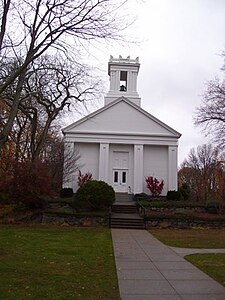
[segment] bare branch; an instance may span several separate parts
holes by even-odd
[[[196,109],[196,114],[194,118],[194,124],[201,127],[206,136],[208,135],[211,136],[212,140],[215,144],[225,150],[225,82],[223,79],[222,81],[217,78],[216,79],[208,82],[206,92],[205,92],[201,106]]]
[[[30,133],[29,134],[23,133],[27,136],[26,141],[28,140],[27,147],[27,155],[32,157],[33,160],[39,159],[46,144],[46,140],[52,127],[60,116],[71,108],[76,108],[77,103],[82,103],[94,96],[98,83],[89,78],[89,70],[84,66],[77,64],[72,64],[58,56],[53,57],[49,56],[44,56],[31,64],[26,72],[26,76],[23,82],[22,90],[20,94],[19,110],[27,119],[27,123],[29,120],[29,127],[23,128]],[[4,92],[5,102],[11,108],[14,104],[14,88],[9,88]],[[3,71],[8,72],[4,68]],[[17,118],[17,125],[19,121]]]
[[[191,149],[187,159],[182,164],[178,174],[179,182],[180,185],[184,184],[188,184],[191,189],[192,193],[192,198],[198,201],[203,201],[206,203],[212,201],[224,201],[225,194],[224,193],[224,180],[222,183],[221,178],[225,179],[224,159],[224,155],[218,148],[211,145],[205,145],[197,146],[197,149],[193,148]]]
[[[8,120],[0,133],[0,149],[7,140],[11,130],[19,108],[19,104],[22,99],[22,86],[25,84],[26,74],[29,70],[32,63],[39,59],[49,51],[52,53],[61,52],[61,56],[72,57],[79,56],[79,51],[75,47],[82,41],[90,41],[98,39],[120,39],[120,32],[127,26],[125,18],[121,19],[117,16],[118,8],[126,2],[127,0],[58,0],[25,0],[23,1],[18,1],[17,5],[12,6],[12,10],[13,18],[10,19],[11,24],[10,28],[17,28],[16,33],[10,29],[7,34],[9,43],[5,49],[7,49],[5,56],[0,58],[10,57],[14,56],[18,64],[5,77],[0,79],[0,95],[4,95],[12,85],[15,87],[13,102]],[[48,111],[50,114],[51,108],[54,112],[54,107],[52,99],[49,107],[48,102],[50,91],[55,98],[55,104],[64,94],[63,89],[67,89],[67,99],[74,99],[74,101],[82,101],[83,94],[87,95],[90,90],[86,89],[85,93],[83,89],[73,87],[76,94],[68,93],[67,87],[69,83],[65,79],[64,83],[59,81],[59,85],[53,90],[52,88],[45,92],[45,97],[40,97],[43,105],[48,106]],[[3,25],[6,24],[8,11],[6,6],[6,12],[2,17],[2,40],[6,32],[6,27]],[[11,2],[5,0],[7,5]],[[66,99],[65,104],[70,105]],[[69,43],[76,46],[68,46]]]
[[[7,15],[8,15],[10,4],[11,0],[4,0],[3,3],[3,12],[1,18],[1,23],[0,40],[0,53],[1,51],[3,46],[3,42],[4,36],[6,32]]]

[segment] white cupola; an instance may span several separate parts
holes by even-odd
[[[137,80],[138,72],[140,67],[139,58],[134,59],[130,59],[130,55],[126,58],[118,57],[120,58],[114,58],[111,55],[108,65],[108,74],[110,77],[110,87],[109,91],[105,97],[105,105],[106,105],[115,100],[123,96],[134,103],[139,106],[141,105],[141,99],[137,92]]]

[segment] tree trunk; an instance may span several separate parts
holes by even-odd
[[[15,119],[17,114],[20,101],[20,99],[23,83],[25,78],[26,70],[24,70],[20,75],[18,81],[15,95],[13,101],[10,112],[7,122],[2,131],[0,134],[0,150],[1,150],[8,139],[8,137],[12,129],[13,125]]]

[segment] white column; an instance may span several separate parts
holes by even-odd
[[[177,146],[169,146],[168,149],[168,190],[177,190],[177,171],[178,173],[177,166]]]
[[[111,71],[110,76],[110,91],[114,91],[115,89],[115,74],[116,76],[115,71]]]
[[[117,70],[115,73],[115,83],[114,92],[118,93],[120,90],[120,71]]]
[[[130,92],[136,92],[136,90],[137,82],[136,84],[137,78],[137,73],[132,71],[130,71],[128,72],[127,85],[127,91]]]
[[[66,162],[64,162],[63,171],[63,188],[76,188],[75,186],[75,182],[72,182],[71,179],[72,176],[68,176],[67,173],[66,166]],[[64,142],[64,149],[65,157],[70,157],[74,151],[75,150],[75,146],[74,142],[66,142],[68,141]],[[76,167],[75,165],[74,168]]]
[[[132,90],[132,72],[128,71],[127,74],[127,92],[131,92]]]
[[[68,141],[64,142],[64,147],[65,151],[74,151],[75,145],[75,143],[73,142],[66,142]]]
[[[134,194],[143,192],[143,179],[144,181],[143,174],[143,145],[134,145],[134,186],[133,188]]]
[[[109,175],[109,144],[107,143],[102,143],[100,144],[99,159],[99,180],[100,180],[104,181],[108,183]]]
[[[137,92],[137,72],[132,72],[133,78],[133,83],[132,90],[133,92]]]

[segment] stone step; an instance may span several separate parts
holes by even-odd
[[[133,219],[115,218],[111,218],[111,228],[124,228],[141,229],[145,229],[145,224],[143,219]]]
[[[126,228],[141,229],[145,229],[145,223],[143,218],[138,215],[140,214],[134,213],[112,213],[111,216],[110,223],[110,227],[113,228]]]
[[[129,225],[125,224],[127,225],[119,224],[120,225],[116,224],[118,225],[111,225],[111,228],[124,229],[138,229],[142,230],[146,228],[145,227],[143,224],[143,226]]]
[[[116,202],[127,201],[128,203],[129,199],[128,193],[116,193],[115,196]]]
[[[112,212],[121,213],[137,213],[137,207],[134,205],[119,205],[116,204],[112,205]]]

